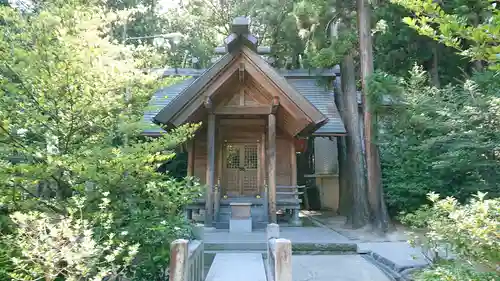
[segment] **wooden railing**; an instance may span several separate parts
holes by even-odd
[[[171,281],[203,281],[205,277],[204,274],[204,252],[203,233],[201,229],[196,229],[196,235],[195,240],[178,239],[172,242],[170,248],[170,256],[169,279]]]
[[[269,224],[266,231],[267,233],[267,275],[268,273],[267,280],[270,281],[292,281],[292,248],[290,240],[284,239],[279,238],[279,226],[276,224]]]

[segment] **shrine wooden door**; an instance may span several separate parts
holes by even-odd
[[[241,197],[254,196],[261,193],[258,180],[259,162],[259,143],[225,143],[224,147],[223,166],[224,171],[223,178],[222,195],[226,195],[229,197]]]

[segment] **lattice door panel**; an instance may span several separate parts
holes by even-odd
[[[258,144],[243,144],[243,149],[244,169],[239,172],[242,178],[242,194],[247,195],[254,195],[258,193],[258,181],[257,177],[258,165]]]
[[[239,195],[240,191],[240,179],[239,174],[241,163],[241,147],[237,145],[227,144],[225,148],[225,165],[224,181],[225,183],[223,187],[223,192],[228,195],[233,196]]]
[[[237,143],[229,144],[229,143],[225,145],[224,156],[224,170],[223,180],[224,184],[223,189],[223,194],[230,196],[252,196],[259,193],[258,174],[259,161],[258,157],[259,153],[259,148],[258,144],[251,144]]]

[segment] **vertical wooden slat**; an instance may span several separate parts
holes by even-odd
[[[297,186],[297,170],[296,155],[296,151],[294,139],[292,136],[290,144],[291,170],[291,185],[293,186]]]
[[[188,143],[188,163],[187,172],[187,176],[193,176],[194,174],[194,162],[195,156],[194,143],[194,139],[191,139]]]
[[[206,181],[206,187],[207,185],[206,194],[206,203],[205,210],[206,214],[205,219],[205,223],[208,227],[212,225],[213,213],[213,190],[215,182],[215,120],[215,116],[212,112],[208,114],[207,129],[207,158]]]
[[[276,116],[273,114],[269,114],[268,117],[268,164],[268,171],[269,197],[269,210],[270,220],[273,224],[277,222],[276,211]]]

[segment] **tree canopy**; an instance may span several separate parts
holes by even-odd
[[[359,227],[368,224],[367,209],[377,209],[383,214],[384,198],[392,218],[407,218],[409,212],[426,213],[428,224],[420,224],[438,233],[451,235],[454,220],[468,214],[478,222],[490,221],[492,215],[483,206],[497,206],[500,177],[500,76],[500,15],[497,1],[487,0],[464,1],[398,0],[385,1],[285,0],[97,1],[23,0],[0,2],[0,234],[0,279],[16,278],[24,280],[100,280],[104,277],[126,276],[134,280],[165,280],[170,240],[189,236],[189,223],[182,217],[181,210],[190,200],[201,195],[197,180],[177,174],[166,163],[176,159],[179,146],[192,137],[199,124],[188,124],[156,138],[142,136],[142,116],[153,93],[158,89],[176,82],[176,78],[157,77],[149,70],[176,67],[207,68],[217,56],[212,50],[230,33],[229,24],[237,15],[250,17],[252,33],[258,36],[259,44],[272,47],[267,60],[276,68],[331,68],[340,64],[343,77],[335,99],[351,135],[339,138],[339,147],[349,152],[347,175],[359,177],[340,189],[349,207],[357,199],[359,209],[345,213],[351,226]],[[381,185],[373,192],[365,167],[374,167],[366,155],[380,151]],[[472,255],[474,262],[496,263],[495,249],[480,239],[482,256]],[[447,240],[470,253],[472,242],[460,234],[459,241],[448,235]],[[359,120],[364,113],[370,122],[372,136],[361,135]],[[456,198],[439,201],[434,198],[432,207],[426,207],[429,191]],[[72,241],[71,251],[77,258],[71,261],[63,259],[66,239]],[[438,270],[422,275],[421,280],[434,280]],[[363,110],[359,113],[357,93],[363,91]],[[433,216],[425,211],[432,208],[444,216]],[[477,222],[471,232],[476,235],[481,223]],[[471,195],[481,192],[468,206]],[[467,267],[465,276],[476,269]],[[45,229],[48,235],[35,235]]]

